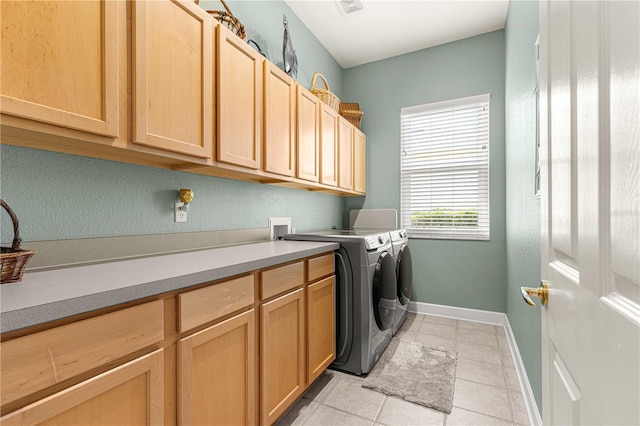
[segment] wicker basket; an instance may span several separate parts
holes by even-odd
[[[1,247],[0,257],[1,261],[0,284],[22,281],[22,277],[26,264],[36,251],[24,250],[20,249],[21,240],[19,236],[19,223],[13,211],[4,201],[0,199],[0,206],[6,210],[12,220],[14,233],[13,243],[11,247]]]
[[[344,103],[340,103],[339,114],[345,118],[350,122],[357,128],[360,129],[363,113],[360,109],[358,103],[346,103],[342,102]]]
[[[326,80],[322,74],[315,72],[312,78],[311,87],[310,91],[323,102],[333,109],[335,112],[339,112],[340,101],[336,95],[330,91],[329,86]],[[316,89],[315,87],[316,77],[320,77],[324,83],[326,89]]]
[[[211,14],[214,18],[223,24],[228,28],[234,32],[237,36],[244,40],[246,37],[246,32],[243,24],[234,16],[224,0],[220,0],[220,1],[224,7],[225,11],[207,10],[207,13]],[[195,4],[199,4],[199,0],[194,0]]]

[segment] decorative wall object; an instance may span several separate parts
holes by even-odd
[[[298,66],[297,57],[292,43],[291,38],[288,27],[288,23],[286,15],[283,15],[284,34],[283,37],[283,58],[284,70],[288,75],[294,79],[298,78],[297,77],[297,72]]]

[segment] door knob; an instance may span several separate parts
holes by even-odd
[[[523,298],[527,304],[531,306],[535,306],[535,304],[531,298],[531,296],[538,297],[541,301],[541,305],[546,306],[548,299],[548,281],[542,281],[540,287],[536,288],[525,287],[521,287],[521,293]]]

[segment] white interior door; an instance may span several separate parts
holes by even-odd
[[[640,1],[541,1],[540,12],[540,104],[542,187],[542,277],[549,282],[548,304],[542,310],[543,419],[545,424],[564,425],[597,424],[640,424],[640,39]]]

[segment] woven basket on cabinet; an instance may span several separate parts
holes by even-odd
[[[329,86],[325,78],[322,74],[315,72],[312,78],[310,91],[323,102],[333,109],[335,112],[339,112],[340,99],[334,94],[330,91]],[[315,83],[318,76],[324,83],[326,89],[319,89],[315,88]]]
[[[228,28],[234,32],[234,34],[244,40],[246,37],[246,32],[244,26],[232,13],[230,9],[224,0],[220,0],[225,10],[225,11],[210,10],[206,10],[206,12],[213,16],[215,19],[223,24]],[[194,0],[194,1],[198,5],[200,0]]]
[[[27,263],[36,251],[22,250],[20,247],[21,240],[19,234],[19,223],[17,218],[12,210],[4,201],[0,199],[0,206],[6,210],[12,220],[14,235],[13,241],[11,247],[1,247],[0,256],[1,261],[0,280],[0,284],[16,282],[21,281],[23,273]]]
[[[339,114],[345,118],[350,122],[357,128],[360,129],[363,113],[360,109],[358,103],[350,103],[340,102]]]

